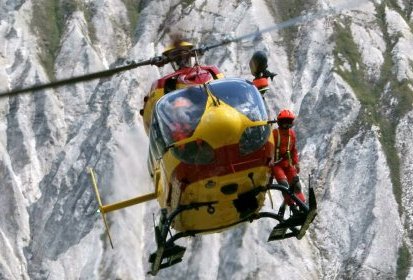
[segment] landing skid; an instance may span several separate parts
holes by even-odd
[[[234,226],[241,223],[254,221],[263,218],[270,218],[275,220],[279,223],[273,229],[268,238],[268,241],[272,241],[295,237],[300,240],[304,235],[317,214],[317,206],[313,188],[309,187],[309,204],[308,206],[295,196],[291,190],[282,185],[275,184],[271,184],[266,187],[258,187],[250,191],[256,193],[265,192],[272,189],[277,190],[289,195],[296,203],[298,210],[295,214],[287,219],[284,219],[283,215],[270,212],[264,212],[254,213],[230,225],[220,228],[214,228],[206,230],[199,230],[180,232],[173,235],[168,239],[168,235],[172,223],[176,216],[185,211],[206,207],[213,213],[214,208],[213,206],[217,201],[201,203],[195,203],[188,205],[181,205],[168,216],[166,209],[162,209],[159,223],[155,228],[155,237],[157,245],[157,250],[150,255],[149,261],[151,264],[151,269],[148,273],[154,276],[160,270],[181,262],[186,248],[175,244],[178,239],[203,233],[215,231]]]
[[[155,276],[160,269],[166,268],[178,263],[181,262],[186,249],[185,248],[174,243],[177,239],[188,236],[195,236],[190,232],[182,232],[174,235],[167,240],[167,236],[170,230],[171,225],[176,216],[185,211],[194,209],[198,209],[201,207],[208,207],[208,211],[214,211],[213,205],[218,202],[208,202],[206,203],[195,203],[188,205],[181,205],[168,216],[166,208],[161,210],[161,215],[158,226],[155,226],[155,237],[157,245],[157,249],[155,253],[151,254],[149,261],[151,264],[151,271],[148,273]]]
[[[298,206],[298,211],[292,216],[286,220],[282,219],[278,225],[274,227],[268,239],[268,242],[278,240],[294,237],[298,239],[302,239],[308,229],[310,225],[313,221],[317,214],[317,205],[313,188],[309,187],[309,206],[306,205],[300,200],[289,190],[287,190],[284,186],[274,185],[270,188],[273,189],[281,190],[280,188],[285,188],[283,191],[290,195],[291,198],[295,201]]]

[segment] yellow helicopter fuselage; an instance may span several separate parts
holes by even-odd
[[[272,159],[274,144],[270,127],[267,123],[265,110],[260,96],[253,86],[242,80],[231,80],[200,86],[196,89],[184,90],[161,99],[154,113],[153,123],[150,128],[150,150],[148,164],[158,195],[159,205],[170,213],[183,206],[203,204],[207,206],[182,211],[173,221],[172,227],[178,231],[217,232],[236,224],[261,209],[265,198],[265,192],[254,192],[254,189],[268,185],[270,173],[268,164]],[[189,136],[179,139],[173,139],[173,115],[177,115],[178,122],[191,126]],[[202,93],[204,96],[186,108],[179,107],[171,109],[167,106],[183,96],[192,98]],[[187,119],[184,113],[178,114],[181,109],[191,115],[191,110],[196,112]],[[253,110],[259,111],[261,118],[250,114]],[[242,112],[248,108],[249,115]],[[217,92],[222,96],[216,97]],[[259,106],[254,102],[261,102]],[[241,96],[242,101],[237,100]]]

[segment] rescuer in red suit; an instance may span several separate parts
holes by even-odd
[[[273,130],[274,141],[275,143],[275,151],[274,162],[271,164],[272,168],[272,173],[279,184],[292,188],[297,198],[298,198],[305,203],[305,197],[303,193],[298,175],[300,171],[298,154],[296,146],[296,136],[295,132],[292,128],[295,117],[294,113],[290,110],[284,109],[279,114],[277,118],[278,128]],[[279,214],[283,215],[284,213],[286,204],[294,211],[296,208],[295,203],[289,195],[284,195],[284,201],[282,206],[281,206]]]

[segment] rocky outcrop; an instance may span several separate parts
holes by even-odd
[[[269,54],[270,69],[277,74],[266,97],[273,118],[280,108],[288,107],[296,112],[303,182],[307,184],[307,175],[311,174],[319,205],[319,214],[304,240],[285,240],[274,243],[265,242],[273,225],[266,221],[243,225],[225,232],[182,240],[187,249],[183,263],[159,273],[159,279],[407,279],[413,278],[412,252],[413,230],[412,193],[413,54],[412,7],[409,1],[349,1],[344,4],[337,1],[207,1],[56,1],[42,0],[35,3],[31,1],[7,1],[0,6],[0,93],[11,89],[102,70],[134,60],[139,61],[161,53],[173,33],[182,33],[196,44],[212,44],[231,36],[241,36],[300,15],[332,12],[332,16],[317,16],[305,24],[265,33],[255,41],[247,40],[210,51],[201,58],[204,63],[217,65],[229,77],[240,76],[251,80],[247,63],[255,50],[263,50]],[[8,98],[0,97],[0,194],[0,279],[149,279],[147,257],[155,248],[151,218],[159,212],[156,202],[137,206],[108,215],[115,250],[111,249],[96,209],[97,205],[85,170],[90,165],[98,174],[101,194],[106,203],[150,192],[152,187],[146,167],[147,140],[139,113],[145,95],[153,80],[171,71],[169,65],[162,68],[147,66],[107,78]]]

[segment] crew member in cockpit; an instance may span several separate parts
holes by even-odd
[[[193,104],[187,97],[180,96],[173,101],[172,104],[171,117],[170,115],[171,121],[169,125],[171,132],[171,137],[174,142],[177,142],[186,138],[190,136],[193,130],[191,126],[191,116],[190,116],[192,109]]]

